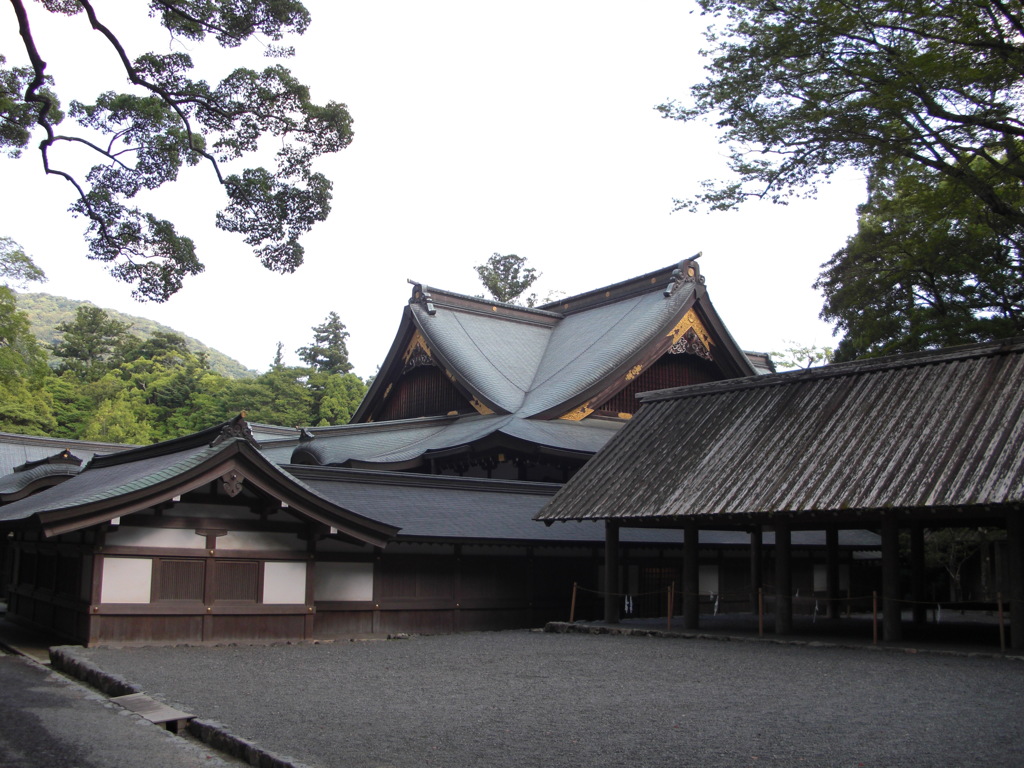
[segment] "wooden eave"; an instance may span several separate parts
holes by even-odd
[[[186,472],[164,481],[113,499],[106,499],[51,511],[40,512],[35,515],[45,535],[50,537],[92,526],[159,505],[221,479],[229,472],[237,472],[244,482],[283,503],[299,514],[372,546],[383,547],[399,532],[395,527],[359,516],[318,496],[290,478],[260,455],[257,450],[244,441],[235,441],[232,446]]]

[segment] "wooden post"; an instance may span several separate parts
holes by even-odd
[[[888,642],[896,642],[902,640],[902,627],[900,602],[899,533],[899,526],[897,518],[894,513],[886,513],[882,521],[882,593],[883,639]]]
[[[570,617],[569,622],[574,624],[575,618],[575,612],[577,593],[578,583],[574,581],[573,585],[571,602]]]
[[[838,619],[840,615],[839,596],[840,592],[839,581],[839,563],[838,528],[834,523],[826,527],[826,575],[827,619]]]
[[[1005,653],[1006,649],[1004,616],[1002,596],[1001,592],[997,592],[998,619],[999,629],[1000,647],[1001,653]]]
[[[683,597],[683,609],[684,629],[693,630],[699,628],[699,537],[697,525],[692,522],[686,522],[684,529]]]
[[[606,519],[604,607],[604,622],[616,625],[620,620],[620,610],[618,582],[619,570],[619,522]]]
[[[1018,651],[1024,650],[1024,519],[1022,510],[1015,510],[1007,514],[1007,557],[1009,589],[1010,631],[1010,645],[1013,650]]]
[[[675,583],[673,580],[668,587],[668,601],[667,620],[667,631],[671,631],[674,608],[674,587]]]
[[[760,602],[762,598],[763,576],[763,539],[762,526],[757,525],[750,532],[750,567],[751,611],[757,613],[759,609]]]
[[[775,530],[775,563],[776,567],[775,586],[775,633],[781,635],[791,634],[793,617],[792,608],[791,530],[789,520],[780,518],[776,521]]]
[[[878,640],[878,600],[877,591],[873,591],[872,594],[873,640],[873,644],[877,646]]]
[[[910,558],[911,580],[911,593],[913,601],[912,620],[915,625],[921,625],[927,623],[927,606],[925,602],[925,588],[924,524],[915,521],[910,528]]]
[[[759,587],[757,591],[757,603],[758,625],[758,631],[759,637],[763,637],[764,633],[764,611],[763,588]]]

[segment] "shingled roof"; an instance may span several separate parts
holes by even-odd
[[[532,309],[449,292],[416,283],[391,350],[349,426],[306,429],[290,458],[293,463],[406,470],[429,466],[432,459],[488,447],[563,458],[581,465],[610,439],[631,414],[596,410],[628,386],[636,387],[642,376],[662,357],[692,357],[714,378],[747,376],[771,366],[766,357],[745,353],[736,345],[711,305],[700,271],[692,259],[635,278]],[[460,407],[386,416],[387,404],[406,374],[419,368],[435,371],[434,388],[449,388]],[[273,448],[275,458],[282,456],[287,440]]]
[[[712,525],[739,526],[777,514],[798,514],[811,525],[824,519],[863,522],[887,508],[936,517],[945,513],[962,520],[964,514],[989,515],[996,509],[1020,509],[1024,494],[1024,338],[830,366],[811,370],[644,393],[639,414],[536,515],[540,521],[616,519],[628,524],[669,524],[696,517]]]

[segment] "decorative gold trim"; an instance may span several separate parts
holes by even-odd
[[[490,415],[495,412],[481,402],[476,398],[471,398],[470,403],[477,411],[479,413],[483,415]]]
[[[668,335],[672,340],[671,344],[677,344],[687,332],[692,329],[703,346],[710,353],[712,347],[714,343],[710,335],[699,319],[694,309],[691,308]]]
[[[433,360],[432,352],[429,345],[419,329],[417,329],[412,336],[402,356],[403,362],[407,364],[414,353],[419,349]]]
[[[626,412],[621,412],[617,414],[617,417],[621,419],[628,420],[632,418],[634,414]]]
[[[643,368],[643,364],[638,364],[631,368],[625,375],[625,379],[627,382],[631,381],[641,374]]]
[[[589,407],[590,401],[558,417],[561,420],[580,421],[582,420],[594,412],[594,409]]]

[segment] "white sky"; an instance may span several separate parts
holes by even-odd
[[[311,328],[335,310],[350,330],[349,353],[357,373],[367,377],[383,361],[411,291],[406,279],[469,294],[483,293],[473,268],[494,253],[517,253],[544,274],[533,290],[578,293],[670,265],[699,251],[712,302],[742,348],[763,351],[781,350],[788,341],[833,345],[830,328],[817,319],[822,299],[811,287],[823,262],[855,231],[855,206],[864,199],[864,183],[852,172],[823,189],[818,199],[781,206],[749,203],[739,213],[671,213],[673,199],[693,195],[702,179],[722,175],[724,153],[711,127],[662,120],[653,107],[669,99],[686,100],[689,86],[703,79],[702,19],[691,0],[622,2],[560,0],[537,2],[306,0],[314,21],[288,66],[312,88],[313,100],[346,102],[355,120],[353,145],[317,166],[334,181],[334,212],[305,239],[306,263],[288,277],[266,271],[239,239],[212,226],[224,198],[208,168],[191,171],[150,205],[195,240],[206,269],[166,304],[137,303],[127,287],[85,258],[84,223],[64,212],[73,199],[68,182],[44,175],[35,150],[18,160],[0,159],[0,234],[16,239],[48,274],[49,282],[27,287],[151,318],[186,333],[260,371],[268,368],[279,340],[289,354],[312,339]],[[28,3],[38,44],[64,102],[124,86],[112,57],[82,16],[54,19],[37,3]],[[154,21],[129,19],[122,0],[95,0],[100,15],[135,55],[147,49],[168,51],[168,38]],[[190,50],[212,82],[225,66],[265,66],[258,54],[226,59],[213,41]],[[12,9],[6,3],[0,14],[0,47],[10,64],[24,64]]]

